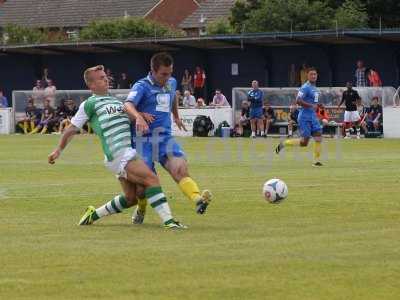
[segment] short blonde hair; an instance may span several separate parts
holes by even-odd
[[[87,86],[89,85],[89,84],[92,80],[91,74],[94,72],[99,71],[104,71],[104,66],[102,65],[98,65],[93,67],[87,68],[84,72],[84,80]]]

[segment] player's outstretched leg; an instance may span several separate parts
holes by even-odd
[[[179,222],[173,218],[167,199],[163,192],[157,175],[152,172],[142,160],[131,160],[127,165],[125,169],[127,173],[127,180],[131,182],[145,187],[144,194],[147,201],[150,205],[156,212],[162,220],[165,228],[174,229],[182,229],[187,227]]]
[[[169,157],[164,165],[165,168],[170,174],[177,183],[179,187],[183,193],[187,198],[195,203],[195,207],[196,213],[201,214],[205,214],[206,210],[212,199],[212,193],[208,190],[204,190],[201,192],[196,182],[191,178],[189,174],[186,160],[182,157]]]
[[[279,143],[276,147],[275,149],[275,153],[278,154],[286,147],[303,146],[300,139],[288,139],[284,141]]]
[[[96,209],[92,206],[89,206],[82,217],[78,224],[79,225],[90,225],[99,219],[103,217],[122,212],[125,209],[133,205],[128,203],[124,195],[118,195],[113,199],[102,206]]]

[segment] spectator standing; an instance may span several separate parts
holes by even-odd
[[[115,84],[115,80],[113,75],[110,69],[108,67],[106,70],[106,74],[108,79],[109,87],[109,89],[115,89],[116,85]]]
[[[213,100],[211,104],[211,106],[219,107],[228,106],[230,107],[230,105],[226,98],[222,93],[220,89],[217,89],[213,98]]]
[[[308,71],[308,67],[306,63],[303,63],[301,68],[300,71],[300,81],[302,86],[305,82],[309,81],[308,80],[308,76],[307,78]]]
[[[297,73],[295,64],[291,64],[289,68],[288,77],[288,86],[291,87],[295,87],[299,85],[298,75],[298,71]]]
[[[40,80],[36,80],[36,83],[32,90],[33,91],[33,95],[32,95],[34,100],[37,101],[42,101],[44,94],[43,82]]]
[[[119,80],[118,79],[117,88],[120,89],[130,89],[131,87],[131,82],[128,78],[126,73],[121,73],[121,76]]]
[[[200,67],[196,67],[196,70],[194,76],[194,95],[196,99],[205,97],[205,85],[206,75],[204,71]]]
[[[44,68],[42,74],[42,81],[41,79],[42,84],[41,84],[43,88],[47,87],[48,85],[49,80],[52,80],[49,77],[49,72],[48,68]]]
[[[49,100],[50,102],[50,106],[54,107],[55,103],[56,91],[57,90],[55,85],[54,85],[52,80],[50,78],[47,82],[48,85],[47,86],[44,90],[44,98]]]
[[[182,103],[185,108],[194,107],[196,106],[196,100],[194,96],[192,95],[191,94],[189,90],[185,90],[183,99]]]
[[[360,61],[357,61],[357,67],[355,73],[356,83],[356,87],[365,87],[367,86],[366,73],[366,68],[364,67],[364,63],[362,60],[358,60]]]
[[[0,108],[7,108],[8,106],[8,101],[7,99],[4,95],[2,90],[0,90]]]
[[[372,69],[369,69],[367,73],[368,73],[368,77],[369,85],[373,87],[380,87],[382,86],[382,82],[378,72],[375,70],[371,68]]]
[[[187,91],[186,90],[190,91],[190,93],[193,93],[193,87],[192,82],[193,78],[188,69],[185,69],[184,72],[184,74],[182,78],[181,84],[183,92]]]

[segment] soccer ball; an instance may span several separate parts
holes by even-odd
[[[288,188],[286,184],[282,180],[278,179],[274,178],[276,179],[271,179],[264,183],[263,189],[263,193],[264,197],[268,202],[276,204],[281,202],[283,200],[288,196]]]

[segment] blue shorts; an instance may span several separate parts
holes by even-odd
[[[316,117],[312,117],[310,118],[298,118],[298,125],[300,136],[304,138],[308,138],[318,132],[322,134],[322,128],[319,121]]]
[[[159,162],[163,167],[169,157],[185,157],[185,154],[179,144],[175,140],[172,136],[158,136],[157,139],[159,140],[155,140],[151,137],[141,137],[137,138],[136,142],[132,142],[132,146],[137,152],[141,158],[152,171],[156,174],[154,162]]]
[[[262,119],[263,117],[263,108],[261,107],[259,108],[254,108],[250,109],[250,119]]]

